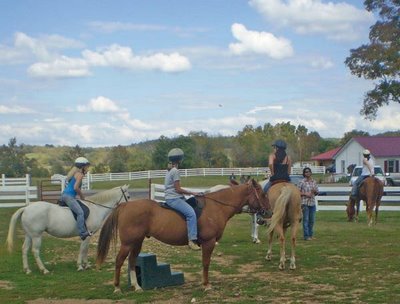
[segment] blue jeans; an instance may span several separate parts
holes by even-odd
[[[265,185],[263,191],[265,193],[267,193],[270,188],[272,185],[272,184],[269,180]]]
[[[360,175],[354,182],[352,187],[351,194],[352,196],[356,196],[357,198],[358,194],[360,185],[364,179],[365,179],[370,176],[368,175],[364,176]]]
[[[197,240],[197,220],[195,212],[193,208],[182,198],[177,198],[173,199],[166,199],[166,204],[170,207],[180,212],[185,216],[186,220],[187,227],[188,233],[188,240],[190,241]]]
[[[87,229],[85,224],[84,213],[81,207],[75,198],[71,196],[63,193],[61,198],[73,212],[77,214],[77,220],[76,218],[77,223],[77,227],[79,231],[79,236],[83,236],[87,233]]]
[[[315,220],[316,209],[316,205],[312,206],[302,205],[303,215],[303,233],[304,239],[307,239],[313,237],[313,228]]]

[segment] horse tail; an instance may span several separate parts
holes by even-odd
[[[280,220],[283,220],[284,214],[286,210],[286,207],[290,199],[292,193],[290,188],[286,186],[281,189],[281,192],[275,203],[275,206],[273,211],[273,215],[271,219],[271,222],[268,228],[267,233],[268,233],[272,232]]]
[[[118,225],[118,220],[119,212],[121,205],[114,209],[113,211],[107,218],[105,222],[102,227],[99,238],[98,242],[97,251],[97,256],[96,263],[98,267],[102,264],[107,256],[109,249],[111,240],[113,237],[115,241],[117,237]]]
[[[12,252],[14,247],[14,241],[16,228],[16,224],[18,220],[21,216],[25,209],[25,207],[18,209],[12,216],[9,225],[8,235],[7,237],[6,244],[9,252]]]

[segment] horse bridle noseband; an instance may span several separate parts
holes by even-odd
[[[92,201],[84,199],[86,200],[83,201],[86,201],[98,206],[99,206],[109,209],[114,209],[116,205],[121,202],[122,198],[124,198],[127,203],[129,199],[127,197],[125,192],[122,188],[121,186],[120,189],[122,193],[122,194],[119,200],[117,201],[116,202],[113,207],[110,207],[102,205]]]

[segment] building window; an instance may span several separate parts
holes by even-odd
[[[390,173],[398,173],[399,171],[399,160],[385,160],[384,162],[385,172]]]

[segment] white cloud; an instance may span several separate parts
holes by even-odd
[[[27,114],[34,113],[36,112],[31,109],[27,108],[18,106],[13,106],[9,107],[9,106],[0,105],[0,114]]]
[[[255,114],[259,112],[264,112],[270,110],[281,110],[284,108],[281,106],[278,105],[274,106],[265,106],[263,107],[257,106],[245,113],[248,114]]]
[[[323,34],[332,39],[343,40],[350,40],[359,38],[361,32],[365,30],[374,21],[373,14],[362,9],[357,8],[344,2],[336,3],[330,2],[324,3],[319,0],[252,0],[248,3],[262,14],[269,23],[284,26],[292,27],[297,33],[304,34]]]
[[[101,96],[91,99],[87,105],[79,106],[77,108],[78,112],[103,112],[101,113],[117,112],[121,111],[117,105],[116,106],[115,102],[108,98]]]
[[[312,59],[311,64],[312,67],[318,69],[328,69],[333,67],[334,66],[333,62],[329,59],[323,57],[320,57]]]
[[[187,58],[175,52],[170,54],[157,53],[149,56],[135,56],[131,48],[114,44],[104,49],[97,52],[86,50],[82,53],[84,59],[92,66],[108,66],[135,70],[139,69],[152,70],[159,70],[165,72],[178,72],[185,71],[191,68],[191,64]]]
[[[32,65],[28,68],[28,74],[32,77],[55,78],[63,78],[84,77],[90,75],[89,67],[87,63],[83,59],[75,58],[71,58],[63,56],[49,62],[39,62]]]
[[[260,32],[247,30],[245,26],[241,24],[236,23],[231,26],[232,35],[240,42],[236,43],[232,43],[228,46],[231,52],[236,55],[240,55],[248,53],[254,53],[259,54],[266,55],[274,59],[282,59],[293,55],[293,49],[289,40],[285,38],[280,37],[276,37],[272,34],[267,32]]]

